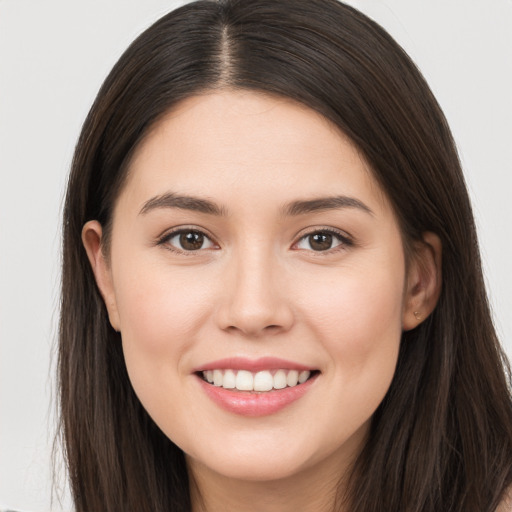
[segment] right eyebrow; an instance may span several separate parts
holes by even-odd
[[[355,208],[373,216],[374,212],[363,202],[356,198],[348,196],[341,195],[339,196],[333,196],[321,197],[308,200],[304,200],[294,201],[284,206],[283,211],[285,215],[296,216],[321,211],[325,211],[346,208]]]
[[[168,208],[175,208],[194,211],[217,216],[225,216],[227,213],[224,208],[209,200],[192,196],[176,194],[176,193],[169,192],[152,198],[145,202],[139,213],[140,214],[145,214],[155,209]]]

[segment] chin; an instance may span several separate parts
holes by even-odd
[[[280,461],[276,461],[276,457],[269,457],[263,456],[250,460],[244,457],[239,457],[234,454],[224,458],[213,461],[208,460],[204,461],[198,460],[187,456],[187,463],[192,468],[204,472],[217,474],[219,477],[241,481],[254,482],[277,481],[291,477],[307,469],[308,465],[308,461],[304,460],[292,460],[282,457]]]

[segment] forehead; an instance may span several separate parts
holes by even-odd
[[[223,90],[188,98],[177,105],[153,126],[135,152],[129,167],[127,179],[121,199],[141,204],[150,197],[170,191],[195,195],[212,196],[222,202],[243,196],[247,204],[253,199],[261,205],[269,201],[284,202],[306,195],[310,197],[339,194],[356,196],[382,208],[389,208],[389,204],[358,148],[337,127],[315,111],[289,99],[256,92]]]

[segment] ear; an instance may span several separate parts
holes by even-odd
[[[98,221],[94,220],[86,223],[82,230],[82,241],[84,246],[95,277],[96,282],[106,306],[110,322],[113,328],[119,333],[120,327],[119,318],[113,284],[111,269],[102,249],[102,226]]]
[[[442,243],[438,236],[430,231],[422,234],[422,240],[414,243],[413,253],[408,270],[403,309],[402,324],[403,330],[410,330],[416,327],[431,314],[435,307],[440,295],[442,284]]]

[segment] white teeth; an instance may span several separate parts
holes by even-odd
[[[226,370],[224,374],[222,386],[227,389],[232,389],[236,387],[236,377],[235,373],[231,370]]]
[[[236,389],[242,391],[255,391],[262,392],[269,391],[273,389],[283,389],[287,387],[292,387],[305,382],[309,379],[311,372],[307,371],[288,370],[280,369],[273,374],[267,370],[254,373],[244,370],[224,370],[216,369],[202,372],[205,380],[211,384],[228,389]]]
[[[236,379],[236,389],[240,390],[251,391],[254,389],[254,379],[252,373],[244,370],[240,370],[237,374]]]
[[[223,378],[223,372],[220,370],[214,370],[213,373],[213,384],[216,386],[222,386]]]
[[[273,387],[276,389],[282,389],[286,387],[287,385],[287,378],[286,374],[284,370],[278,370],[274,376],[273,381]]]
[[[310,376],[310,371],[302,371],[301,373],[300,371],[298,378],[298,382],[301,384],[307,381]]]
[[[299,372],[295,370],[292,370],[288,372],[287,379],[287,385],[289,386],[293,386],[297,385],[298,381],[298,376]]]
[[[274,384],[273,378],[269,371],[261,371],[255,374],[254,381],[254,391],[268,391],[272,389]]]

